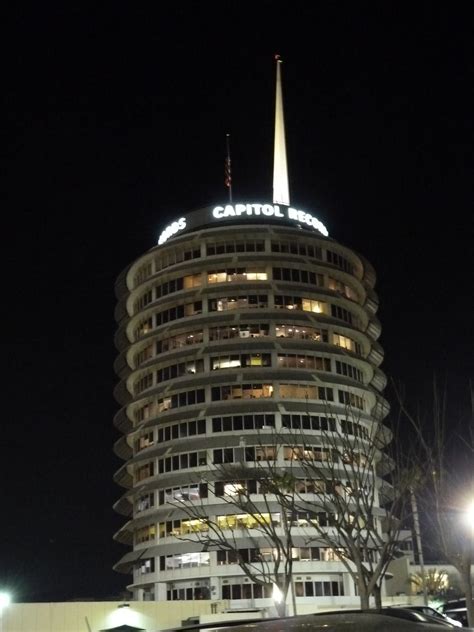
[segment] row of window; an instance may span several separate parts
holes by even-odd
[[[338,455],[336,451],[318,446],[283,446],[281,450],[279,446],[271,445],[265,446],[260,444],[259,446],[218,448],[213,450],[213,464],[240,463],[243,459],[247,462],[262,462],[275,461],[279,456],[283,456],[283,460],[288,461],[297,460],[326,462],[324,461],[338,461]]]
[[[212,418],[212,432],[233,432],[258,430],[275,427],[275,414],[261,414],[232,415]],[[294,430],[307,430],[329,432],[336,432],[336,419],[315,415],[283,414],[281,420],[282,428]],[[158,444],[168,441],[206,433],[206,422],[203,418],[196,421],[175,423],[158,429]],[[341,420],[341,431],[346,434],[353,434],[368,439],[368,432],[366,428],[356,423]],[[153,431],[149,431],[139,437],[136,443],[136,447],[139,451],[153,444]]]
[[[232,253],[265,252],[265,242],[261,240],[225,240],[227,241],[211,242],[206,245],[205,256],[211,256]],[[155,270],[159,271],[181,262],[201,258],[201,248],[188,246],[178,248],[168,248],[154,258]],[[322,249],[312,244],[302,243],[298,241],[271,240],[271,252],[286,253],[309,257],[322,261],[323,257]],[[341,255],[330,250],[326,250],[326,261],[353,275],[354,270],[352,264]],[[149,260],[137,270],[134,279],[134,287],[143,282],[153,274],[152,264]]]
[[[213,327],[209,327],[209,342],[225,340],[266,337],[270,335],[270,324],[243,324],[242,325]],[[281,337],[329,343],[329,338],[328,330],[310,327],[300,327],[292,325],[280,324],[275,326],[275,337]],[[200,344],[204,342],[204,333],[202,329],[186,333],[178,334],[156,342],[156,355],[175,349],[180,349],[195,344]],[[359,344],[350,338],[337,333],[332,333],[332,343],[338,346],[360,354],[361,348]],[[139,366],[152,358],[154,353],[154,345],[150,344],[139,352],[134,358],[135,366]],[[344,375],[351,375],[345,372],[342,366],[340,373]]]
[[[210,358],[211,371],[231,368],[251,368],[272,367],[271,354],[267,353],[228,354]],[[331,360],[328,358],[304,354],[278,354],[277,359],[277,368],[285,368],[306,369],[331,372]],[[156,384],[183,376],[204,372],[204,359],[199,359],[184,361],[161,368],[156,371]],[[363,373],[358,369],[344,362],[336,361],[336,373],[348,376],[357,381],[363,382]],[[137,395],[154,386],[153,373],[149,373],[139,378],[134,385],[134,394]]]
[[[187,333],[183,333],[172,336],[156,342],[156,353],[158,354],[163,353],[168,351],[185,347],[189,345],[198,344],[202,343],[204,339],[203,334],[203,329],[197,330]],[[152,345],[148,348],[152,349]]]
[[[168,410],[192,405],[205,402],[205,389],[197,389],[195,390],[185,391],[174,395],[158,398],[157,403],[157,412],[160,413]]]
[[[265,584],[261,585],[252,583],[234,583],[222,586],[222,599],[245,599],[249,600],[261,598],[270,598],[273,592],[273,588],[271,584]]]
[[[248,295],[232,296],[213,299],[209,299],[208,304],[208,312],[214,312],[229,311],[239,309],[268,308],[268,296],[254,294],[256,295]]]
[[[209,586],[205,585],[206,586],[195,586],[183,588],[172,588],[170,587],[167,591],[167,600],[172,601],[176,600],[181,601],[187,600],[192,601],[196,600],[198,601],[203,600],[207,600],[211,599],[211,592]]]
[[[315,286],[324,287],[324,275],[322,274],[309,271],[297,268],[282,268],[274,267],[272,275],[274,280],[311,284]]]
[[[176,249],[167,248],[165,251],[155,258],[155,269],[157,272],[161,270],[181,262],[193,260],[201,257],[201,251],[199,247],[187,245]]]
[[[169,472],[178,471],[182,469],[186,469],[207,465],[207,452],[204,450],[199,452],[184,453],[163,458],[158,460],[158,471],[160,474]]]
[[[136,313],[144,308],[155,300],[184,289],[189,289],[201,286],[202,282],[202,274],[194,274],[172,279],[156,286],[152,289],[147,290],[144,294],[137,299],[134,304],[134,313]]]
[[[302,446],[257,445],[251,446],[216,448],[212,450],[212,463],[216,465],[246,462],[250,463],[259,462],[268,462],[283,458],[284,461],[325,462],[338,462],[340,454],[336,450],[319,446],[306,445]],[[177,454],[158,459],[158,474],[166,473],[208,465],[208,454],[206,450],[194,452]],[[154,461],[152,460],[136,468],[135,473],[135,483],[155,475]],[[352,462],[348,454],[344,453],[341,458],[344,463]]]
[[[250,399],[269,398],[273,397],[274,391],[274,384],[235,384],[211,387],[211,401],[216,401],[234,399]],[[313,385],[291,384],[279,384],[279,394],[281,398],[314,399],[330,402],[334,401],[333,393],[333,389],[328,387],[321,387]]]
[[[248,549],[228,550],[217,551],[216,556],[217,565],[231,565],[239,563],[239,559],[246,563],[271,562],[275,556],[275,550],[271,548],[252,548]],[[338,561],[343,553],[343,549],[336,549],[329,547],[293,547],[291,553],[293,561]]]
[[[202,301],[196,301],[194,302],[188,303],[181,305],[175,306],[157,313],[155,315],[155,322],[157,327],[172,321],[191,316],[201,314],[202,312]]]
[[[268,413],[254,413],[256,414],[234,415],[213,417],[211,421],[212,433],[251,431],[275,427],[275,415]],[[301,430],[331,432],[336,432],[336,419],[318,415],[284,414],[280,417],[282,428],[293,430]],[[194,436],[206,434],[206,419],[199,419],[190,421],[179,422],[159,427],[157,431],[157,444]],[[343,434],[353,435],[369,441],[370,436],[367,428],[358,423],[340,419],[341,430]],[[135,451],[138,452],[155,444],[154,430],[148,430],[135,441]]]
[[[150,492],[143,495],[138,498],[135,503],[135,512],[139,513],[155,506],[155,497],[154,492]]]
[[[353,301],[357,301],[357,295],[353,288],[349,286],[341,281],[332,277],[328,277],[328,288],[332,290]]]
[[[147,478],[154,476],[155,472],[154,467],[154,460],[136,468],[135,473],[134,480],[135,484]]]
[[[273,252],[293,254],[322,260],[322,250],[320,247],[310,244],[302,243],[298,240],[290,241],[276,241],[272,240],[271,245],[271,251]]]
[[[140,422],[144,421],[159,413],[172,409],[201,403],[205,403],[205,389],[186,391],[156,399],[156,404],[148,403],[135,410],[135,421]],[[253,383],[211,386],[211,401],[217,401],[237,399],[249,399],[272,398],[275,390],[273,384]],[[278,388],[279,396],[284,399],[295,399],[318,400],[326,402],[334,402],[334,397],[333,389],[329,387],[322,387],[310,384],[286,384],[280,383]],[[350,392],[338,389],[338,400],[341,404],[363,410],[365,406],[364,399],[360,396]]]
[[[350,377],[356,381],[363,382],[363,373],[357,368],[350,364],[340,361],[336,361],[336,372],[339,374]]]
[[[250,479],[238,481],[217,481],[213,483],[209,491],[209,483],[197,483],[158,490],[158,505],[161,506],[168,503],[195,502],[208,498],[209,493],[213,491],[215,498],[225,497],[230,498],[243,494],[247,495],[260,494],[272,494],[272,490],[264,479]],[[329,480],[317,479],[313,480],[305,479],[295,479],[294,488],[296,494],[325,494],[352,495],[354,491],[354,483],[350,481],[342,481],[334,479]],[[135,505],[137,513],[155,506],[154,491],[139,497]],[[371,489],[364,489],[365,494],[371,493]]]
[[[267,523],[277,527],[282,526],[285,519],[289,525],[297,527],[304,527],[313,524],[321,527],[332,526],[336,523],[337,518],[336,514],[330,514],[326,512],[318,511],[316,512],[294,512],[287,515],[283,513],[283,521],[280,513],[245,514],[233,514],[216,516],[216,523],[219,528],[232,530],[239,529],[250,529],[263,528]]]
[[[291,268],[273,268],[273,279],[278,280],[291,282],[308,283],[318,287],[325,287],[324,275],[320,273],[316,273],[304,270]],[[357,301],[357,294],[354,289],[343,282],[328,275],[327,280],[327,287],[332,290],[353,301]]]
[[[344,589],[342,580],[337,581],[307,581],[303,582],[295,581],[295,597],[307,597],[340,596],[344,596]]]
[[[205,434],[206,432],[206,421],[203,419],[194,420],[185,422],[180,422],[158,428],[158,444],[172,440],[198,435]]]
[[[326,258],[327,262],[331,263],[336,266],[349,273],[352,274],[354,273],[354,269],[352,264],[340,254],[329,250],[326,250]]]
[[[336,421],[334,418],[330,418],[323,416],[293,414],[282,414],[281,421],[283,428],[287,428],[293,430],[314,430],[328,432],[336,432]]]
[[[212,432],[235,432],[245,430],[260,430],[266,427],[275,427],[275,414],[247,414],[245,415],[239,415],[219,417],[212,418]]]
[[[325,314],[354,325],[356,320],[351,312],[339,306],[321,301],[297,296],[275,295],[274,300],[274,307],[285,309]],[[268,295],[251,294],[251,295],[227,296],[208,300],[208,313],[242,309],[269,308]],[[202,300],[189,303],[175,306],[155,314],[155,327],[159,326],[175,320],[203,313]],[[136,339],[150,332],[153,327],[153,320],[151,315],[139,323],[134,333]]]
[[[153,289],[149,289],[134,302],[134,314],[143,309],[155,300],[176,292],[201,286],[203,282],[203,277],[201,273],[175,278],[153,287]],[[215,270],[211,270],[206,273],[208,284],[231,282],[264,281],[269,279],[268,274],[264,267],[240,267],[238,268],[227,268]],[[325,287],[325,282],[323,274],[297,268],[286,268],[272,267],[272,280],[304,283],[319,287]],[[352,300],[356,300],[357,296],[354,290],[343,282],[332,277],[327,277],[327,287]]]
[[[368,441],[370,438],[369,430],[364,426],[358,423],[346,420],[341,420],[341,429],[344,434],[353,435],[357,437]]]
[[[204,371],[204,360],[201,358],[185,361],[170,365],[157,370],[156,375],[156,381],[159,383],[186,375],[199,373]]]
[[[200,483],[198,484],[183,485],[171,488],[163,489],[158,491],[158,504],[163,505],[168,503],[185,502],[195,502],[208,497],[208,483]]]
[[[136,287],[142,283],[147,279],[153,274],[152,264],[151,261],[147,261],[146,263],[139,267],[135,274],[133,282],[133,287]]]
[[[236,354],[224,355],[210,358],[211,370],[217,370],[231,368],[236,368],[271,367],[271,354],[267,353],[255,353],[253,354],[245,353],[243,354]]]
[[[202,567],[208,567],[210,564],[210,552],[192,552],[188,553],[176,554],[164,556],[160,556],[159,561],[159,565],[160,571],[175,570]]]
[[[220,255],[230,253],[259,252],[263,252],[265,249],[265,242],[261,240],[248,240],[244,241],[240,240],[229,240],[231,239],[223,241],[206,243],[206,256]]]
[[[360,396],[356,394],[346,391],[338,390],[338,397],[339,403],[346,405],[344,406],[354,407],[363,410],[364,408],[364,399]]]
[[[277,364],[278,368],[296,368],[318,370],[331,372],[331,362],[330,358],[304,354],[279,354],[277,358]]]
[[[231,600],[250,600],[266,598],[271,598],[273,593],[273,586],[270,584],[242,583],[233,583],[222,585],[222,599]],[[295,582],[295,597],[314,597],[343,596],[344,592],[342,579],[335,581],[317,581]],[[212,598],[209,586],[199,586],[197,587],[178,588],[170,587],[167,591],[167,601],[203,600]]]
[[[207,280],[208,284],[227,282],[241,282],[261,280],[268,280],[268,274],[264,267],[241,267],[237,268],[230,268],[207,271]]]
[[[193,519],[176,519],[158,523],[151,523],[134,531],[136,544],[157,539],[163,539],[169,537],[178,537],[195,533],[206,532],[210,529],[207,519],[191,518]],[[216,516],[216,524],[219,528],[233,530],[241,528],[246,529],[254,529],[264,524],[282,525],[280,513],[254,515],[250,514],[236,514],[221,516]],[[304,527],[314,524],[324,527],[335,525],[336,516],[325,512],[314,512],[310,514],[306,512],[299,512],[286,519],[294,526]]]

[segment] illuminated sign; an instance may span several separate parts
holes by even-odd
[[[236,203],[202,209],[191,213],[186,217],[182,217],[168,225],[159,236],[158,244],[162,245],[170,238],[185,229],[189,231],[207,225],[211,222],[227,221],[233,218],[260,218],[264,222],[266,218],[274,220],[280,220],[306,226],[316,230],[324,236],[328,236],[328,231],[322,222],[308,212],[277,204],[245,203]]]
[[[217,219],[224,219],[229,217],[248,216],[262,216],[288,219],[301,224],[305,224],[316,229],[325,236],[328,236],[328,232],[325,226],[315,217],[309,213],[289,207],[285,207],[281,209],[279,205],[271,204],[260,204],[254,203],[252,204],[240,204],[220,206],[215,207],[212,212],[213,217]]]
[[[176,221],[175,221],[164,229],[159,238],[158,243],[160,245],[166,241],[172,236],[178,232],[186,228],[186,218],[183,217]]]

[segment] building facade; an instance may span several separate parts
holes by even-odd
[[[114,449],[125,462],[114,478],[125,490],[114,508],[127,519],[114,538],[133,548],[115,565],[117,571],[133,574],[129,587],[137,600],[176,601],[209,599],[229,603],[231,607],[266,606],[272,596],[268,587],[250,582],[229,551],[205,550],[193,536],[206,528],[206,521],[191,520],[182,503],[195,503],[238,538],[241,528],[243,553],[250,556],[256,540],[248,541],[252,516],[233,513],[223,498],[235,492],[235,486],[219,474],[221,465],[244,463],[247,468],[270,459],[284,473],[295,454],[284,446],[275,453],[274,433],[301,432],[316,458],[324,459],[324,433],[342,429],[368,437],[389,411],[382,394],[387,380],[379,367],[384,355],[378,341],[381,328],[376,316],[375,270],[363,257],[328,237],[324,226],[309,213],[273,204],[231,204],[201,209],[178,219],[163,231],[158,244],[128,267],[117,280],[116,343],[119,353],[115,367],[120,380],[115,395],[121,406],[114,423],[122,434]],[[326,547],[305,545],[303,525],[296,523],[293,573],[296,602],[323,605],[354,599],[355,586],[334,551]],[[256,501],[268,512],[256,480],[251,491]],[[285,519],[276,509],[268,514],[273,522]],[[348,414],[349,409],[357,411],[357,425]]]

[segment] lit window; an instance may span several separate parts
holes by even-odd
[[[324,310],[324,306],[325,304],[319,301],[308,299],[302,298],[303,311],[309,311],[317,313],[322,313]]]
[[[241,494],[245,493],[245,488],[243,484],[239,483],[226,483],[224,486],[224,494],[228,496],[237,496]]]

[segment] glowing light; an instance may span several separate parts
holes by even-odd
[[[0,612],[5,608],[11,603],[11,595],[8,593],[4,592],[0,592]]]
[[[186,218],[182,217],[176,221],[166,227],[160,235],[158,242],[159,246],[164,243],[172,236],[178,232],[186,228]]]
[[[286,208],[282,208],[277,204],[245,203],[247,204],[228,204],[224,206],[216,206],[212,211],[212,216],[216,219],[224,219],[228,217],[252,216],[262,216],[289,219],[299,224],[305,224],[317,230],[325,236],[328,236],[328,231],[322,222],[308,212],[295,209],[291,207]]]
[[[228,204],[221,206],[217,206],[211,209],[206,209],[206,212],[210,212],[211,217],[208,216],[204,223],[217,220],[224,220],[228,218],[245,217],[261,217],[263,221],[267,217],[290,221],[295,223],[300,227],[304,225],[316,230],[324,236],[328,237],[328,230],[322,222],[310,213],[286,205],[263,203],[241,203],[237,204]],[[191,229],[196,221],[190,218],[191,226],[188,225],[186,217],[181,217],[167,226],[161,233],[158,240],[158,246],[163,244],[177,233],[185,229]]]
[[[283,593],[275,583],[273,583],[273,589],[272,596],[274,603],[281,603],[283,600]]]
[[[467,524],[472,526],[472,527],[474,531],[474,500],[468,507],[466,511],[465,516]]]

